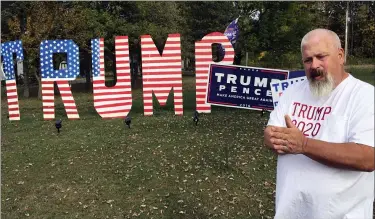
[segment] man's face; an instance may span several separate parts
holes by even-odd
[[[313,94],[314,95],[319,97],[328,95],[334,88],[336,84],[336,79],[340,73],[340,67],[343,62],[343,53],[342,49],[335,48],[332,41],[330,41],[328,37],[324,38],[318,37],[313,37],[302,47],[302,57],[305,71],[308,79],[310,83],[310,87]]]

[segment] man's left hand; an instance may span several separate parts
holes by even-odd
[[[285,153],[298,154],[304,153],[304,147],[307,143],[307,139],[304,135],[292,122],[289,116],[287,115],[286,114],[285,119],[287,128],[281,127],[272,127],[271,132],[271,142],[274,146],[274,149],[284,151]]]

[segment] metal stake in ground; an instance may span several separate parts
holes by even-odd
[[[124,121],[124,122],[128,127],[130,130],[131,118],[132,117],[126,117]]]
[[[194,123],[195,121],[196,127],[199,121],[199,115],[198,111],[195,111],[193,119]]]
[[[60,132],[60,128],[62,128],[62,120],[60,119],[55,122],[55,126],[58,132],[59,134]]]

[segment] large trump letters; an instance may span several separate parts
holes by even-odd
[[[47,40],[40,43],[40,55],[41,77],[42,89],[43,111],[44,119],[54,119],[54,84],[55,80],[60,92],[67,115],[69,119],[78,119],[79,117],[76,106],[68,81],[73,80],[79,75],[79,59],[78,46],[71,40]],[[68,65],[66,69],[54,70],[53,65],[53,53],[67,53],[67,61]]]
[[[103,118],[118,118],[126,116],[130,111],[132,104],[131,81],[130,75],[129,56],[128,37],[126,36],[122,37],[120,36],[115,38],[115,49],[116,67],[117,81],[115,86],[111,87],[106,87],[105,83],[104,52],[104,38],[91,40],[92,46],[92,63],[93,85],[93,91],[94,107],[98,113]]]
[[[20,120],[20,114],[17,89],[15,77],[15,73],[13,63],[13,56],[14,52],[18,61],[23,60],[23,50],[21,41],[14,41],[12,42],[8,42],[2,43],[1,48],[1,54],[3,58],[4,67],[3,67],[6,79],[6,91],[8,104],[9,120]]]
[[[180,34],[169,34],[162,55],[157,49],[150,35],[141,35],[142,70],[144,115],[153,115],[153,92],[162,107],[166,103],[170,92],[173,88],[175,115],[183,115],[182,69],[181,58],[181,41]],[[64,105],[65,110],[69,119],[80,119],[69,82],[76,79],[80,72],[79,53],[79,47],[71,40],[46,40],[40,43],[40,57],[43,116],[45,120],[55,119],[54,92],[54,83],[56,83]],[[117,81],[115,86],[107,87],[105,83],[104,38],[91,39],[92,58],[93,90],[94,107],[101,118],[125,118],[132,108],[132,98],[128,36],[116,36],[115,41],[115,52]],[[208,34],[195,44],[196,72],[196,107],[198,112],[210,113],[211,107],[204,102],[207,88],[208,70],[210,63],[213,63],[212,56],[212,43],[221,44],[225,51],[225,55],[222,61],[217,63],[226,64],[232,64],[234,59],[234,50],[229,40],[223,33],[215,32]],[[13,60],[13,54],[16,54],[17,60],[23,60],[23,54],[22,41],[15,41],[2,43],[1,51],[6,79],[6,90],[10,120],[20,120],[20,113]],[[67,68],[55,70],[53,66],[53,57],[54,53],[65,53],[67,57]]]

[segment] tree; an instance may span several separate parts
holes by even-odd
[[[352,25],[352,39],[353,43],[352,50],[352,55],[359,57],[374,58],[375,56],[375,2],[351,2],[351,6],[352,15],[351,19]]]
[[[1,21],[2,29],[2,42],[3,42],[5,38],[6,40],[8,35],[3,33],[9,33],[9,28],[7,24],[8,20],[13,18],[14,17],[19,21],[18,25],[19,32],[23,34],[25,33],[26,21],[25,10],[29,7],[30,3],[28,2],[3,2],[2,5],[2,17]],[[29,79],[28,62],[24,60],[24,70],[23,74],[24,76],[23,80],[24,90],[23,96],[25,97],[29,97]],[[24,55],[25,59],[27,58],[26,51],[24,51]]]
[[[182,50],[184,57],[188,58],[194,62],[194,56],[195,42],[202,39],[206,34],[213,32],[224,32],[228,24],[239,16],[239,11],[232,2],[178,2],[183,17],[186,22],[186,25],[182,31],[183,35],[183,39]]]
[[[15,4],[24,10],[15,11],[15,15],[7,17],[7,26],[9,30],[4,36],[5,40],[9,40],[21,39],[23,43],[24,49],[27,54],[26,60],[30,74],[33,74],[38,81],[40,88],[39,59],[39,48],[40,44],[43,40],[60,38],[61,39],[71,39],[83,50],[90,51],[90,39],[96,35],[105,35],[105,26],[95,21],[98,19],[112,20],[107,18],[105,13],[101,13],[100,15],[94,11],[82,7],[76,4],[63,4],[59,2],[20,2],[11,4],[12,8],[13,8]],[[19,15],[22,12],[26,19],[24,31],[21,31],[21,25],[22,21]],[[39,97],[41,97],[41,89],[39,89]],[[43,8],[43,10],[38,9]]]

